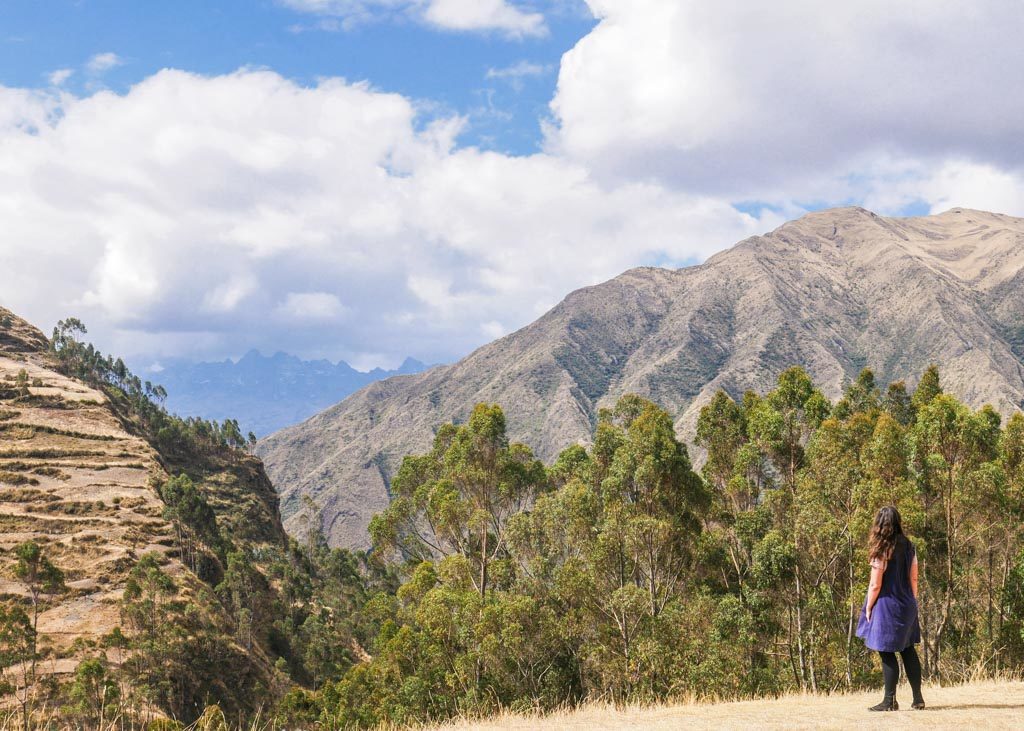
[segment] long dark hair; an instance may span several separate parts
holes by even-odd
[[[870,535],[868,551],[869,559],[875,559],[888,560],[891,556],[899,538],[903,533],[900,514],[895,506],[887,506],[880,509],[875,518]]]

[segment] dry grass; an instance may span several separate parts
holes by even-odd
[[[553,731],[642,729],[646,731],[668,731],[678,729],[712,729],[724,731],[759,731],[763,729],[917,729],[1024,729],[1024,681],[990,680],[951,686],[927,686],[924,693],[929,708],[918,712],[909,708],[909,690],[904,683],[896,696],[904,698],[905,708],[897,713],[878,714],[866,710],[880,698],[880,691],[830,695],[791,695],[784,698],[714,703],[691,702],[672,705],[622,708],[596,703],[574,710],[543,715],[507,714],[476,721],[457,721],[437,726],[417,727],[416,731]],[[183,731],[285,731],[263,713],[241,728],[230,723],[216,707],[209,707],[203,717]],[[79,722],[66,718],[59,709],[42,707],[30,728],[34,731],[59,731],[82,728]],[[146,718],[116,716],[100,724],[88,723],[88,727],[103,731],[143,731],[147,726]],[[23,727],[18,709],[8,708],[0,711],[0,731],[16,731]],[[323,731],[339,731],[325,726]]]
[[[924,728],[1024,729],[1024,681],[983,681],[965,685],[925,687],[926,711],[910,710],[910,689],[903,683],[896,696],[905,705],[898,713],[868,713],[867,708],[881,700],[881,690],[826,696],[797,695],[774,699],[702,704],[694,703],[663,706],[617,708],[607,705],[593,704],[574,711],[560,712],[543,716],[510,714],[479,721],[461,721],[431,728],[440,731],[473,731],[487,729],[506,731],[550,731],[642,729],[656,731],[685,728],[748,731],[764,729],[817,729]]]
[[[41,635],[53,639],[55,663],[46,665],[42,674],[65,677],[87,653],[81,648],[120,625],[117,607],[127,568],[140,550],[168,550],[152,544],[173,530],[160,516],[163,504],[148,483],[149,474],[160,470],[154,451],[141,439],[128,433],[98,393],[52,370],[44,355],[28,353],[21,362],[4,355],[0,346],[0,380],[22,368],[45,383],[46,398],[18,399],[16,404],[0,392],[0,594],[24,598],[24,588],[12,576],[13,547],[26,540],[38,541],[75,586],[72,591],[47,598],[38,622]],[[147,517],[121,510],[117,503],[124,501],[151,514]],[[75,402],[77,409],[57,408]]]

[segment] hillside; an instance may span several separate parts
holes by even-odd
[[[627,391],[648,396],[672,412],[680,435],[691,438],[699,409],[720,388],[737,397],[749,389],[765,391],[779,371],[792,364],[803,364],[831,398],[866,365],[882,383],[903,378],[912,384],[929,363],[939,364],[946,388],[976,407],[988,401],[1005,414],[1024,405],[1024,243],[1024,220],[962,208],[923,218],[886,218],[857,207],[812,213],[765,235],[750,238],[696,266],[678,270],[638,268],[602,284],[573,292],[535,323],[483,347],[455,364],[374,383],[307,421],[261,440],[257,450],[281,496],[286,526],[297,528],[303,495],[312,497],[323,510],[325,529],[333,545],[366,546],[368,519],[389,503],[389,482],[404,454],[426,450],[437,423],[464,419],[476,401],[498,402],[506,409],[511,437],[526,442],[546,461],[590,434],[599,410]]]
[[[419,373],[428,367],[409,357],[395,370],[374,369],[366,372],[357,370],[342,360],[336,363],[324,360],[308,361],[280,352],[270,356],[251,351],[237,361],[193,362],[177,359],[163,362],[159,371],[149,376],[168,390],[167,409],[183,417],[193,416],[216,420],[237,419],[244,433],[252,431],[260,438],[306,419],[372,382],[396,375]]]
[[[154,555],[161,572],[173,582],[174,590],[154,599],[143,582],[141,600],[156,602],[160,622],[168,628],[179,623],[190,635],[181,646],[160,634],[160,625],[136,628],[179,650],[193,639],[204,646],[202,663],[179,657],[194,678],[178,678],[178,713],[185,716],[200,710],[208,698],[188,698],[191,681],[232,712],[252,711],[275,681],[264,638],[256,633],[256,642],[237,642],[235,623],[226,606],[215,598],[211,587],[225,576],[222,548],[202,543],[187,519],[178,524],[168,518],[158,489],[173,475],[186,472],[200,487],[201,498],[213,511],[217,529],[236,548],[252,553],[279,550],[287,543],[277,509],[277,499],[259,461],[236,450],[213,450],[202,455],[188,448],[159,453],[144,437],[124,394],[63,375],[43,333],[0,307],[0,549],[0,595],[23,603],[29,593],[14,571],[16,545],[32,540],[64,574],[66,590],[43,595],[38,623],[41,676],[65,680],[83,659],[100,656],[115,669],[126,656],[112,631],[133,632],[126,591],[141,556]],[[252,596],[266,596],[270,589],[265,583],[252,587]]]
[[[621,709],[597,705],[570,712],[541,717],[511,715],[485,721],[446,724],[435,728],[453,731],[474,731],[488,729],[503,731],[596,729],[604,731],[641,728],[657,731],[682,728],[693,729],[875,729],[882,725],[888,728],[961,728],[967,725],[987,729],[1019,729],[1024,711],[1024,682],[989,682],[954,686],[925,688],[925,697],[930,707],[920,712],[905,708],[895,713],[880,714],[866,712],[866,708],[878,702],[880,691],[824,696],[798,695],[781,698],[710,704],[672,705]],[[897,698],[909,699],[909,689],[903,686],[897,694]]]

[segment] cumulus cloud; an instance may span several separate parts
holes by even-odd
[[[95,74],[101,74],[107,71],[123,64],[123,60],[115,53],[111,52],[105,52],[93,55],[86,64],[86,67],[89,72]]]
[[[340,19],[341,25],[327,24],[318,27],[331,30],[380,17],[397,16],[412,17],[440,29],[456,31],[498,31],[511,38],[546,35],[547,29],[543,14],[522,9],[504,0],[278,0],[281,4],[299,11]]]
[[[492,336],[526,324],[578,286],[595,283],[652,258],[680,264],[779,222],[740,213],[724,202],[639,181],[613,185],[595,180],[584,165],[546,154],[518,157],[456,146],[461,118],[425,118],[408,99],[332,78],[306,88],[267,71],[243,71],[213,78],[167,69],[121,94],[105,91],[88,96],[0,89],[0,287],[5,303],[46,327],[62,316],[79,314],[107,350],[155,358],[175,354],[216,357],[239,354],[252,347],[368,362],[370,355],[387,365],[409,354],[433,361],[454,359]]]
[[[286,295],[285,301],[277,308],[277,313],[287,320],[292,321],[316,320],[325,321],[335,320],[347,313],[347,308],[343,305],[337,295],[326,292],[311,292],[297,293],[291,292]]]
[[[48,80],[51,85],[55,86],[59,86],[63,84],[73,75],[74,71],[72,69],[64,68],[55,70],[48,75]]]
[[[848,177],[895,156],[929,160],[954,156],[999,166],[1024,164],[1024,147],[1019,142],[1019,121],[1024,113],[1024,87],[1016,79],[1024,63],[1024,45],[1019,42],[1024,23],[1017,0],[984,0],[980,2],[856,0],[840,3],[788,0],[757,4],[741,1],[587,0],[599,24],[563,58],[553,109],[558,123],[549,129],[548,149],[584,161],[605,178],[655,178],[678,189],[698,190],[735,197],[841,197]]]
[[[511,36],[516,37],[544,35],[547,31],[543,16],[539,13],[522,11],[502,0],[431,0],[424,13],[424,18],[429,22],[442,28],[467,31],[490,30],[499,30]]]
[[[835,4],[782,0],[762,8],[732,0],[718,3],[588,0],[599,24],[563,58],[543,152],[517,157],[458,145],[464,118],[431,116],[407,98],[333,78],[304,87],[267,70],[208,77],[166,69],[120,94],[106,90],[80,97],[61,90],[0,89],[0,290],[5,304],[46,326],[71,313],[83,317],[106,350],[148,357],[238,355],[252,347],[389,366],[409,354],[428,361],[452,360],[492,337],[512,331],[534,319],[576,287],[593,284],[635,265],[688,263],[800,214],[806,206],[860,203],[884,213],[922,206],[936,211],[959,205],[1024,215],[1024,152],[1017,128],[1024,112],[1024,89],[1012,74],[1024,64],[1020,17],[1009,0],[965,4],[935,0],[890,4],[872,0]],[[409,0],[287,0],[326,17],[354,7],[409,13]],[[491,79],[531,74],[526,66],[495,69]]]

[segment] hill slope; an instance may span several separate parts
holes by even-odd
[[[800,696],[726,703],[685,705],[622,709],[600,706],[545,717],[509,716],[488,721],[447,724],[438,728],[453,731],[474,731],[488,729],[503,731],[596,729],[607,730],[644,728],[656,731],[684,728],[691,729],[827,729],[938,728],[955,729],[970,726],[987,729],[1019,729],[1024,711],[1024,683],[990,681],[958,686],[924,688],[924,695],[929,707],[920,712],[909,709],[910,690],[905,685],[898,690],[897,699],[904,698],[906,707],[895,713],[869,713],[866,708],[880,701],[881,691],[825,696]]]
[[[141,555],[157,554],[163,570],[175,582],[179,599],[197,607],[196,620],[222,642],[223,654],[209,661],[221,663],[210,694],[233,711],[252,710],[264,700],[252,697],[257,688],[266,691],[273,682],[273,671],[261,637],[247,647],[233,640],[234,626],[225,608],[213,595],[210,585],[223,576],[224,566],[211,555],[201,579],[183,563],[179,530],[164,515],[165,504],[156,488],[173,475],[188,471],[215,514],[218,527],[240,549],[253,553],[284,547],[287,539],[278,514],[278,499],[258,460],[235,450],[198,457],[192,453],[159,454],[132,424],[132,413],[114,395],[62,374],[43,333],[0,307],[0,598],[24,600],[27,588],[15,577],[13,548],[24,541],[35,541],[66,576],[67,591],[45,598],[38,628],[44,647],[40,673],[61,678],[74,671],[80,660],[102,653],[116,667],[122,656],[102,640],[119,626],[129,633],[121,603],[130,573]]]
[[[312,497],[323,510],[325,531],[334,545],[365,546],[368,519],[387,504],[389,481],[404,454],[427,449],[437,423],[464,419],[476,401],[500,402],[508,417],[510,434],[548,461],[570,443],[588,439],[598,411],[626,391],[648,396],[673,413],[681,436],[691,438],[700,407],[720,388],[736,396],[749,389],[766,391],[779,371],[792,364],[803,364],[831,398],[866,365],[882,382],[903,379],[913,382],[929,363],[939,363],[947,388],[976,407],[987,401],[1006,414],[1024,403],[1024,220],[960,208],[928,218],[884,218],[857,207],[813,213],[763,236],[750,238],[694,267],[679,270],[633,269],[605,283],[573,292],[535,323],[481,348],[455,364],[375,383],[309,420],[264,439],[257,448],[281,497],[286,526],[298,526],[303,494]]]

